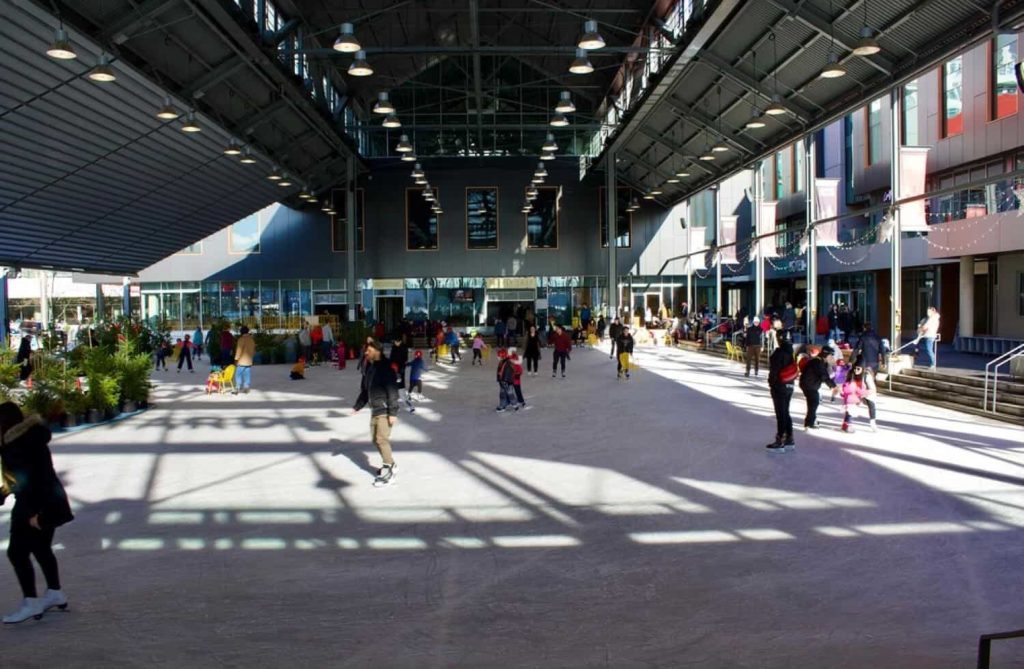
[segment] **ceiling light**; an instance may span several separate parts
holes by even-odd
[[[846,71],[839,63],[838,55],[834,52],[830,52],[828,57],[828,61],[825,67],[819,75],[821,78],[830,79],[837,78],[847,75]]]
[[[640,209],[640,204],[634,195],[631,200],[630,204],[628,205],[628,209],[635,211]]]
[[[408,136],[406,134],[402,134],[398,143],[395,150],[399,153],[412,153],[414,150],[412,146],[409,142]]]
[[[676,172],[675,176],[680,178],[685,178],[690,176],[689,172],[685,171],[685,169],[681,169]]]
[[[420,164],[416,163],[412,172],[411,171],[411,176],[415,179],[424,178],[425,174]]]
[[[389,114],[384,120],[382,125],[386,128],[397,128],[401,127],[401,123],[397,116],[393,114]]]
[[[427,179],[424,177],[416,177],[414,182],[417,185],[425,186],[429,183]]]
[[[418,159],[415,153],[409,152],[411,153],[403,153],[401,157],[401,161],[408,162],[414,162]]]
[[[680,183],[680,179],[677,177],[673,176],[666,179],[666,183],[673,184],[675,184]]]
[[[390,101],[388,92],[383,91],[378,93],[378,99],[372,109],[373,113],[388,115],[394,114],[395,109]]]
[[[71,45],[66,32],[62,27],[55,32],[55,38],[53,43],[46,51],[47,55],[53,58],[63,60],[71,60],[77,58],[77,54],[74,51]]]
[[[574,74],[588,74],[593,73],[594,69],[588,58],[586,50],[579,48],[576,51],[576,57],[569,67],[569,71]]]
[[[189,111],[187,115],[185,123],[182,125],[181,130],[187,133],[196,133],[201,132],[201,129],[195,120],[193,111]]]
[[[316,199],[314,195],[306,188],[299,194],[299,198],[305,201],[312,202]]]
[[[774,94],[770,105],[765,109],[764,113],[767,115],[777,116],[786,114],[786,109],[782,106],[780,97],[778,94]]]
[[[224,155],[235,156],[243,153],[233,138],[223,150]]]
[[[852,53],[858,56],[867,56],[874,55],[880,52],[881,48],[874,36],[874,30],[865,24],[861,29],[859,33],[860,37],[853,48]]]
[[[560,93],[560,98],[554,109],[555,112],[565,114],[573,113],[576,111],[576,107],[572,101],[570,91],[564,91]]]
[[[754,107],[751,112],[751,116],[745,126],[748,129],[757,129],[764,128],[766,124],[763,119],[760,110]]]
[[[569,125],[568,119],[562,114],[555,114],[555,116],[551,118],[550,125],[553,127],[564,127]]]
[[[535,186],[530,186],[526,191],[526,195],[527,199],[532,200],[538,196],[538,190]]]
[[[556,151],[558,147],[553,134],[551,133],[547,133],[546,140],[542,146],[542,150],[551,152]]]
[[[170,97],[165,97],[164,104],[158,111],[156,115],[159,118],[163,120],[176,120],[180,115],[171,103]]]
[[[321,207],[321,211],[326,212],[331,212],[332,210],[331,206],[328,202],[327,200],[324,200]]]
[[[589,50],[599,49],[605,47],[605,42],[603,38],[598,32],[598,26],[597,21],[592,20],[588,20],[584,22],[583,34],[579,41],[577,46],[582,49]]]
[[[543,184],[544,182],[544,177],[540,177],[535,175],[534,176],[531,180],[532,185],[533,184]]]
[[[277,167],[274,166],[270,174],[267,175],[267,178],[272,181],[279,181],[283,178],[280,173]]]
[[[348,73],[353,76],[360,77],[364,77],[372,75],[374,71],[367,61],[365,51],[358,51],[355,56],[355,58],[348,68]]]
[[[240,159],[240,163],[245,164],[254,164],[258,161],[251,155],[249,148],[245,148],[241,158]]]
[[[647,191],[642,197],[646,200],[654,200],[654,195],[651,191]]]
[[[663,192],[661,188],[656,186],[656,187],[651,188],[649,192],[654,196],[661,195]]]
[[[96,66],[91,70],[87,76],[90,80],[103,83],[112,82],[116,80],[116,76],[113,71],[110,65],[110,59],[108,55],[102,53]]]
[[[333,44],[333,49],[340,52],[347,53],[355,53],[361,50],[361,46],[354,34],[354,26],[350,23],[342,23],[340,27],[340,34]]]
[[[283,187],[288,187],[292,185],[290,178],[286,172],[278,181],[278,186]]]
[[[699,160],[704,161],[712,161],[716,160],[716,157],[709,147],[704,149],[703,153],[699,156]]]
[[[533,176],[543,178],[548,176],[548,174],[543,163],[538,163],[537,167]]]
[[[556,159],[555,153],[546,151],[540,155],[540,160],[544,161],[548,161]]]
[[[714,153],[721,153],[726,152],[730,150],[728,146],[720,142],[714,145],[710,150]]]

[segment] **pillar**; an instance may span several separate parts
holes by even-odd
[[[753,176],[753,192],[754,196],[753,209],[754,235],[759,238],[763,232],[764,224],[762,217],[762,205],[764,198],[764,161],[759,161],[752,172]],[[755,303],[751,312],[751,316],[764,314],[765,302],[765,267],[763,246],[760,240],[757,240],[757,252],[754,269],[755,277]]]
[[[959,334],[963,337],[974,337],[974,315],[975,311],[974,300],[974,256],[961,256],[959,263]]]
[[[720,319],[723,315],[722,284],[722,256],[721,251],[717,251],[716,255],[711,261],[715,263],[716,269],[716,281],[715,312]],[[716,250],[721,241],[721,186],[715,188],[715,230]]]
[[[350,154],[347,159],[346,180],[346,280],[346,297],[348,316],[348,320],[351,324],[356,320],[358,312],[356,301],[356,275],[355,271],[356,253],[356,218],[357,214],[356,199],[356,165],[355,156]]]
[[[813,134],[808,134],[805,139],[805,156],[797,158],[805,160],[804,183],[806,202],[807,238],[806,279],[807,285],[804,321],[806,325],[805,334],[807,342],[814,342],[817,313],[818,292],[817,288],[818,262],[817,237],[815,222],[817,217],[814,185],[816,176],[815,141]]]
[[[12,334],[9,330],[9,324],[10,320],[8,310],[8,277],[6,271],[0,274],[0,347],[5,347],[9,346],[9,338]]]
[[[609,290],[608,317],[613,318],[618,315],[619,293],[617,278],[617,251],[616,247],[617,207],[618,202],[616,184],[615,152],[613,148],[609,148],[606,157],[606,184],[605,193],[606,201],[605,205],[608,251],[608,282]]]
[[[893,351],[899,350],[901,343],[902,277],[901,224],[899,208],[894,206],[889,214],[892,218],[891,256],[890,344]],[[890,93],[891,125],[891,139],[890,144],[892,152],[890,164],[891,191],[893,202],[898,202],[900,191],[900,153],[901,139],[900,134],[901,124],[901,95],[902,87],[894,87]]]

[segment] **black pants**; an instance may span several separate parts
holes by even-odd
[[[565,366],[568,356],[567,352],[554,351],[553,358],[552,371],[554,375],[558,367],[560,360],[561,364],[561,372],[564,376],[565,370]]]
[[[617,339],[613,337],[612,339],[611,337],[611,342],[610,357],[615,357],[616,353],[617,345]]]
[[[813,389],[801,388],[806,399],[807,407],[807,411],[803,427],[807,427],[816,424],[817,420],[817,411],[820,404],[820,395],[818,389]]]
[[[793,429],[789,408],[794,389],[793,385],[789,384],[771,386],[771,395],[776,418],[777,428],[776,436],[785,442],[792,441]]]
[[[473,357],[472,364],[476,364],[479,361],[482,367],[482,353],[481,349],[473,348]]]
[[[527,372],[537,372],[538,370],[539,357],[525,357],[526,362]]]
[[[178,370],[181,370],[184,363],[187,361],[189,371],[193,371],[193,367],[191,355],[191,349],[183,347],[180,354],[178,364]]]
[[[61,588],[57,561],[51,547],[54,534],[54,528],[45,528],[38,530],[29,525],[27,520],[12,520],[9,545],[7,553],[25,598],[37,597],[35,575],[30,556],[34,555],[44,575],[48,588],[57,590]]]
[[[512,386],[514,390],[516,397],[518,401],[521,405],[526,405],[525,400],[521,389],[521,385],[513,383]]]

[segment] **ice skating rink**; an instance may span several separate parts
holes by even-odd
[[[255,367],[250,395],[205,397],[204,374],[157,373],[156,408],[117,424],[56,436],[53,458],[76,508],[77,520],[58,531],[58,557],[72,610],[1,630],[4,667],[543,667],[960,668],[974,665],[979,634],[1024,628],[1024,430],[883,395],[879,403],[879,434],[838,432],[839,405],[822,404],[820,432],[798,434],[795,454],[766,454],[774,426],[764,377],[745,379],[738,363],[655,347],[638,352],[643,369],[629,382],[616,382],[614,363],[601,351],[575,351],[565,380],[550,378],[550,350],[545,350],[540,377],[523,379],[529,410],[496,415],[495,359],[483,367],[435,365],[424,381],[429,400],[401,417],[393,437],[400,478],[392,488],[374,489],[370,483],[379,459],[368,437],[369,412],[350,416],[359,381],[356,369],[311,368],[306,381],[289,382],[287,366]],[[1024,639],[995,642],[992,667],[1023,666]],[[0,603],[13,611],[21,600],[11,569],[0,568]],[[805,406],[798,390],[792,406],[795,423],[801,424]]]

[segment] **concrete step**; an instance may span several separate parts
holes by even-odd
[[[929,389],[946,393],[951,397],[958,396],[980,400],[984,398],[985,392],[983,388],[972,385],[964,384],[960,379],[948,376],[941,378],[934,376],[924,376],[901,374],[893,378],[893,385],[900,385],[906,387]],[[1000,387],[998,394],[998,402],[1024,407],[1024,393],[1014,392],[1009,388]],[[888,380],[878,384],[888,386]],[[990,389],[990,398],[992,390]]]
[[[947,372],[940,370],[906,369],[900,372],[901,376],[915,377],[925,379],[932,379],[940,381],[954,382],[973,387],[984,388],[985,382],[983,375],[970,375]],[[1005,374],[1000,374],[999,390],[1020,394],[1024,394],[1024,383],[1009,377]]]
[[[892,391],[888,391],[888,384],[880,384],[880,390],[883,394],[921,401],[932,405],[1008,422],[1024,426],[1024,407],[1016,405],[1010,405],[998,404],[999,412],[994,414],[983,410],[981,398],[963,397],[953,400],[954,395],[947,392],[900,383],[894,379]]]

